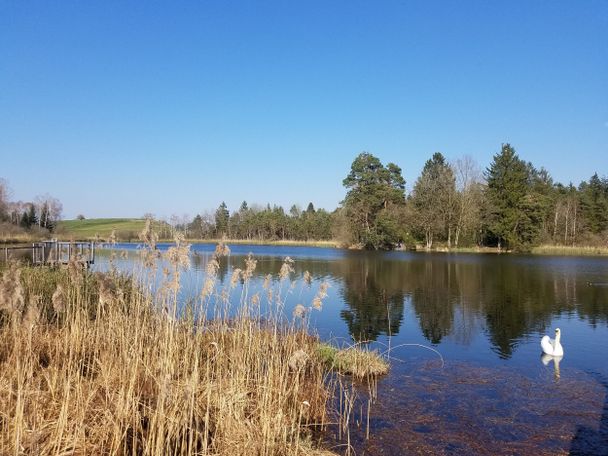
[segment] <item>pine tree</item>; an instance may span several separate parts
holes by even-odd
[[[222,202],[216,211],[215,216],[215,225],[216,235],[219,237],[226,235],[229,235],[229,223],[230,215],[225,202]]]
[[[355,158],[351,166],[351,171],[343,181],[343,185],[348,189],[343,205],[346,210],[346,215],[350,222],[351,233],[354,241],[361,244],[366,248],[376,249],[381,248],[391,248],[399,239],[399,227],[395,217],[394,206],[403,205],[405,201],[404,187],[405,183],[401,175],[401,169],[396,165],[389,163],[385,168],[378,158],[368,153],[364,152]]]
[[[503,246],[519,250],[525,250],[531,247],[538,240],[542,218],[542,207],[532,191],[530,166],[520,159],[513,148],[508,144],[503,144],[500,154],[494,155],[492,165],[486,170],[487,190],[487,195],[489,207],[488,221],[490,231],[496,239],[499,248]]]
[[[581,186],[582,208],[587,227],[592,234],[599,234],[608,229],[608,181],[600,179],[596,172],[585,185]]]

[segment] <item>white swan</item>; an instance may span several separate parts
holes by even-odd
[[[555,339],[551,339],[545,335],[541,340],[541,346],[543,353],[554,356],[560,357],[564,355],[563,347],[560,343],[561,332],[558,327],[555,331]]]

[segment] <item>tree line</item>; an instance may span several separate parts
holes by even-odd
[[[264,207],[254,205],[250,207],[247,202],[243,201],[238,210],[231,213],[223,201],[214,213],[197,214],[189,223],[175,223],[177,219],[173,217],[170,223],[175,229],[183,231],[187,238],[200,239],[216,239],[224,237],[231,239],[254,240],[258,241],[281,240],[316,241],[333,239],[332,228],[334,221],[334,215],[323,209],[315,209],[313,203],[309,203],[304,211],[294,203],[287,213],[281,206],[268,204]]]
[[[41,233],[48,232],[53,232],[56,227],[57,223],[61,218],[63,207],[61,202],[56,198],[48,194],[40,195],[36,197],[33,201],[10,201],[10,191],[7,180],[0,178],[0,224],[5,232],[14,233],[28,231],[37,231]]]
[[[433,154],[427,161],[408,194],[400,166],[393,163],[384,164],[371,153],[362,152],[354,160],[343,184],[347,192],[339,207],[331,212],[315,208],[311,202],[304,211],[294,204],[287,212],[280,206],[250,207],[245,201],[235,212],[231,212],[223,201],[214,213],[198,214],[191,221],[173,224],[191,238],[216,238],[224,236],[234,239],[257,240],[336,240],[345,245],[373,249],[422,246],[427,249],[484,246],[523,251],[542,243],[562,245],[606,245],[608,241],[608,179],[595,174],[578,185],[554,182],[548,171],[520,158],[511,144],[503,144],[488,168],[482,171],[472,158],[464,157],[449,163],[439,151]]]
[[[525,251],[539,244],[608,246],[608,179],[595,174],[578,185],[554,182],[548,171],[520,158],[511,144],[503,144],[486,170],[482,170],[472,158],[466,156],[449,163],[439,151],[429,158],[408,194],[401,168],[395,163],[384,164],[371,153],[362,152],[354,160],[343,182],[346,192],[344,200],[332,211],[314,207],[312,202],[304,209],[294,204],[287,211],[280,205],[250,205],[244,200],[237,210],[230,211],[223,201],[215,211],[198,213],[194,218],[173,216],[161,225],[161,237],[169,238],[179,230],[189,239],[214,239],[223,238],[262,241],[288,240],[305,241],[335,240],[342,245],[370,249],[391,249],[396,247],[451,248],[476,246]],[[11,229],[53,231],[61,217],[62,204],[47,193],[29,202],[10,202],[7,182],[0,178],[0,222],[5,232]]]

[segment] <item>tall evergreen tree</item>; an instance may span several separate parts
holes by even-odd
[[[431,248],[436,235],[442,235],[451,245],[452,233],[456,224],[455,203],[456,189],[454,173],[441,153],[437,152],[425,164],[421,175],[415,183],[412,196],[412,202],[417,223],[424,236],[427,248]]]
[[[492,165],[486,170],[487,190],[487,196],[489,208],[488,220],[490,233],[496,238],[498,246],[516,249],[529,249],[538,239],[542,218],[542,208],[532,192],[530,171],[530,167],[518,157],[514,149],[508,144],[503,144],[500,154],[494,155]]]
[[[215,227],[216,235],[219,236],[229,235],[229,223],[230,215],[225,202],[222,202],[216,211],[215,216]]]
[[[589,180],[589,182],[581,186],[582,209],[588,230],[594,234],[599,234],[608,229],[608,180],[604,179],[600,179],[596,172]]]

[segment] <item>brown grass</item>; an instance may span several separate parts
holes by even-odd
[[[175,455],[297,455],[330,454],[318,446],[319,432],[331,421],[348,422],[329,409],[336,384],[323,360],[317,354],[318,341],[294,322],[287,324],[278,316],[263,320],[258,316],[260,295],[248,296],[248,283],[256,263],[250,257],[240,277],[245,283],[238,314],[207,320],[204,314],[214,296],[221,304],[225,292],[216,288],[215,265],[227,251],[221,248],[210,263],[204,289],[196,302],[189,305],[183,316],[177,311],[180,274],[186,264],[187,246],[180,242],[164,256],[170,266],[158,294],[150,292],[154,274],[149,272],[136,279],[115,274],[93,274],[74,266],[63,270],[22,268],[13,264],[3,272],[0,294],[0,454],[58,455],[62,454]],[[279,309],[283,302],[279,291],[267,295]],[[292,271],[289,261],[283,268],[284,280]]]
[[[575,246],[553,245],[540,245],[532,249],[532,253],[544,255],[561,255],[584,256],[604,255],[608,255],[608,246]]]
[[[215,244],[223,242],[230,244],[255,245],[265,245],[288,246],[322,247],[323,248],[337,248],[341,247],[340,241],[332,240],[272,240],[250,239],[189,239],[190,242],[198,244]]]
[[[363,349],[358,346],[351,346],[346,348],[340,349],[326,343],[322,343],[317,346],[317,354],[329,367],[336,370],[342,374],[351,375],[357,379],[375,378],[375,377],[387,374],[389,370],[389,363],[375,351],[367,350]]]

